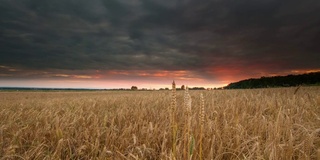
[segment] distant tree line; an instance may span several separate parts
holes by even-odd
[[[190,90],[207,90],[203,87],[191,87],[193,88],[189,87],[187,88]],[[185,90],[186,88],[185,84],[184,86],[183,84],[180,88],[176,88],[177,91],[181,90]],[[158,90],[169,90],[169,88],[161,88]]]
[[[320,85],[320,72],[314,72],[312,73],[303,74],[297,75],[278,76],[268,77],[262,77],[258,79],[252,79],[254,78],[238,81],[240,82],[231,83],[225,87],[223,88],[226,89],[240,89],[255,88],[259,88],[280,87],[286,87],[304,85]]]

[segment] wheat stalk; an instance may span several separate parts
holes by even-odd
[[[186,122],[187,126],[186,126],[185,143],[185,148],[184,152],[185,158],[186,156],[188,160],[189,160],[192,153],[191,154],[190,145],[190,140],[191,142],[190,138],[191,136],[190,132],[191,124],[191,106],[192,100],[190,95],[188,91],[188,87],[186,87],[184,95],[184,105],[186,109]]]
[[[204,118],[204,98],[202,92],[200,95],[200,108],[199,115],[200,131],[199,146],[199,159],[202,160],[202,144],[203,134]]]
[[[176,104],[177,106],[176,99],[176,86],[175,81],[173,81],[172,86],[172,96],[171,103],[170,114],[171,112],[170,118],[171,116],[170,120],[172,131],[172,159],[175,159],[176,155],[176,136],[177,128],[175,120]]]

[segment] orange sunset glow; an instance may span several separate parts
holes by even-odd
[[[75,72],[66,73],[62,73],[58,70],[45,72],[37,71],[24,72],[22,69],[15,69],[10,67],[1,66],[2,70],[6,69],[9,72],[14,72],[18,75],[4,74],[1,75],[3,79],[1,81],[3,86],[28,87],[76,88],[112,89],[123,88],[129,88],[134,85],[141,88],[154,89],[165,88],[170,87],[170,82],[174,79],[177,83],[177,85],[187,85],[191,87],[198,87],[213,88],[226,86],[227,84],[247,78],[258,78],[262,76],[272,76],[281,75],[281,73],[261,73],[257,71],[249,73],[245,73],[242,69],[230,70],[232,69],[217,67],[204,72],[205,74],[194,71],[178,70],[179,71],[157,70],[108,70],[104,71],[100,70],[91,70],[81,71],[87,74],[73,73]],[[320,70],[293,70],[291,71],[283,72],[282,75],[291,74],[297,74],[315,72],[320,71]],[[20,71],[24,73],[19,73]]]

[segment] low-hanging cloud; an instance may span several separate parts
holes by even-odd
[[[213,79],[224,74],[247,75],[250,71],[256,75],[287,72],[293,70],[311,70],[320,68],[320,45],[320,2],[313,0],[300,1],[296,0],[262,0],[258,1],[250,0],[207,0],[203,1],[185,0],[93,0],[89,1],[83,0],[76,1],[70,0],[2,0],[0,4],[0,65],[14,68],[28,72],[42,72],[59,70],[62,75],[71,71],[102,70],[107,71],[120,70],[177,71],[186,70],[191,71],[201,78]],[[2,68],[0,77],[17,77],[18,72],[11,72]],[[214,74],[224,71],[220,75]]]

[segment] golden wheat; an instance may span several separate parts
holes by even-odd
[[[202,136],[203,132],[203,127],[205,122],[204,118],[205,114],[204,107],[204,98],[202,92],[200,95],[200,106],[199,117],[200,131],[199,146],[199,159],[202,160],[202,146],[203,134]]]
[[[172,133],[171,117],[169,107],[172,103],[172,98],[169,91],[115,91],[93,92],[0,92],[0,159],[151,159],[184,159],[189,158],[196,159],[239,159],[319,159],[320,137],[319,127],[320,123],[320,87],[300,87],[299,91],[295,93],[295,88],[239,90],[188,91],[193,107],[189,115],[185,114],[187,109],[183,107],[184,101],[184,92],[176,91],[176,101],[177,107],[175,114],[176,134]],[[205,111],[203,130],[199,130],[201,107],[194,107],[201,103],[200,92],[205,98]],[[188,139],[184,139],[184,133],[189,117],[191,120]],[[192,150],[192,154],[184,155],[184,148],[189,150],[194,140],[195,146]],[[185,141],[189,141],[189,146],[184,146]],[[177,148],[173,157],[173,146]],[[202,139],[202,149],[200,150],[200,139]],[[176,136],[174,141],[172,135]],[[190,139],[191,135],[194,139]]]
[[[177,128],[175,120],[176,112],[177,103],[176,100],[176,86],[175,81],[173,81],[172,86],[172,92],[171,107],[170,111],[171,115],[171,120],[170,118],[171,125],[170,123],[172,130],[172,155],[171,159],[175,159],[176,157],[176,140]]]

